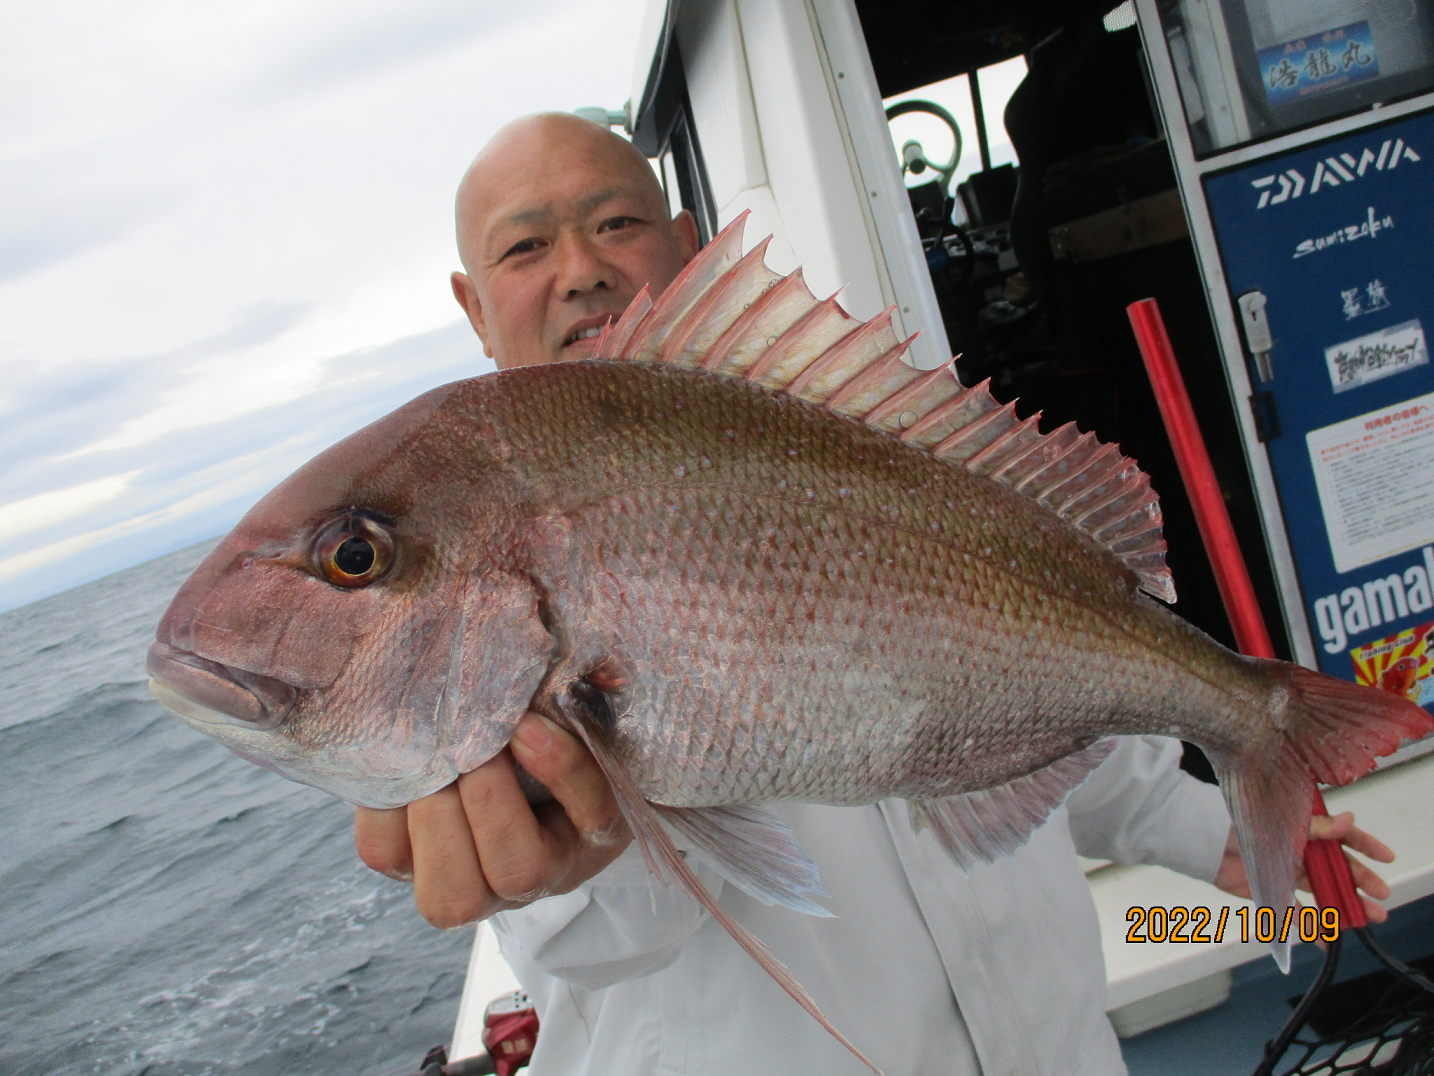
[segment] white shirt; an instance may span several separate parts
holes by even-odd
[[[889,1076],[1124,1074],[1118,1043],[1104,1014],[1105,976],[1095,910],[1076,853],[1128,863],[1155,862],[1208,881],[1218,868],[1230,825],[1220,792],[1179,771],[1180,744],[1161,737],[1128,737],[1017,854],[964,874],[928,833],[914,834],[900,799],[858,808],[771,804],[821,870],[830,920],[760,904],[697,863],[698,875],[735,919],[770,946],[833,1022]],[[578,890],[493,917],[503,954],[537,1007],[541,1024],[532,1076],[859,1076],[868,1071],[785,994],[693,900],[650,879],[636,846]]]

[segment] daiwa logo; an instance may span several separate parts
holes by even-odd
[[[1423,563],[1410,566],[1401,574],[1396,572],[1318,599],[1314,603],[1315,617],[1325,652],[1337,654],[1347,649],[1349,638],[1391,621],[1434,608],[1430,582],[1434,577],[1434,546],[1425,545],[1422,550]]]
[[[1422,157],[1401,138],[1384,141],[1377,152],[1366,147],[1358,158],[1347,152],[1318,161],[1310,178],[1295,169],[1254,179],[1251,185],[1261,192],[1256,209],[1300,198],[1306,191],[1312,195],[1327,187],[1337,186],[1361,179],[1372,166],[1376,171],[1393,170],[1404,160],[1418,162]]]

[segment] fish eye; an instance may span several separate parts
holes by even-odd
[[[365,516],[346,515],[334,521],[320,531],[314,545],[314,560],[319,573],[326,581],[341,587],[356,588],[366,586],[383,576],[393,562],[394,543],[386,528]]]

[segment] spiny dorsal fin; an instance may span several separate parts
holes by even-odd
[[[767,268],[764,258],[771,236],[763,240],[714,286],[709,288],[699,307],[694,310],[685,329],[669,334],[657,360],[684,366],[697,366],[710,353],[713,346],[730,324],[772,287],[784,278]]]
[[[702,301],[707,292],[717,284],[740,259],[745,212],[702,249],[701,256],[690,260],[661,294],[649,317],[636,327],[622,357],[650,361],[658,360],[665,342],[674,332],[685,333],[684,321],[690,313],[700,321]]]
[[[903,360],[913,338],[900,342],[892,329],[892,308],[865,323],[852,318],[831,298],[819,302],[806,286],[800,268],[784,278],[768,270],[763,260],[768,239],[741,257],[744,212],[695,256],[653,306],[644,289],[618,322],[604,331],[593,354],[598,358],[669,362],[750,380],[856,419],[949,462],[1013,488],[1061,516],[1114,552],[1138,578],[1142,589],[1169,603],[1176,595],[1165,557],[1160,503],[1145,474],[1114,445],[1103,444],[1070,423],[1046,435],[1038,430],[1039,415],[1018,419],[1014,403],[1000,404],[985,383],[967,389],[957,381],[952,364],[922,372]]]

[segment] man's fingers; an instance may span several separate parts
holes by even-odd
[[[629,839],[628,831],[608,781],[586,747],[573,736],[536,714],[528,714],[517,728],[512,744],[513,755],[526,771],[546,786],[561,805],[567,817],[584,840],[593,845],[624,847]]]
[[[406,807],[389,810],[379,810],[357,807],[355,819],[355,843],[358,854],[362,861],[373,870],[400,881],[412,881],[414,876],[413,857],[409,839]]]
[[[1352,828],[1344,843],[1346,847],[1360,853],[1368,858],[1379,862],[1388,863],[1392,862],[1395,857],[1394,851],[1378,839],[1358,828]]]
[[[1310,826],[1310,839],[1330,839],[1343,841],[1354,827],[1354,817],[1352,812],[1344,812],[1338,815],[1332,816],[1316,814],[1312,816]]]
[[[1379,900],[1386,899],[1390,896],[1391,891],[1387,882],[1379,875],[1366,865],[1347,855],[1346,860],[1350,868],[1353,879],[1357,888],[1369,896]]]
[[[1332,817],[1316,816],[1311,821],[1310,835],[1312,839],[1328,839],[1340,841],[1345,850],[1351,850],[1378,862],[1388,863],[1394,859],[1394,852],[1381,841],[1354,825],[1354,815],[1349,811]],[[1360,892],[1360,898],[1367,918],[1374,923],[1385,922],[1389,913],[1375,901],[1387,899],[1391,892],[1388,883],[1369,866],[1346,851],[1345,859],[1356,887]],[[1308,880],[1302,877],[1301,888],[1308,888]]]
[[[484,878],[465,811],[456,786],[451,785],[408,805],[408,826],[414,864],[415,901],[423,917],[438,928],[451,929],[491,914],[501,907]]]
[[[1339,840],[1349,848],[1379,862],[1393,862],[1394,852],[1381,841],[1355,826],[1355,818],[1352,812],[1344,812],[1334,817],[1316,816],[1311,820],[1310,838]]]
[[[511,903],[526,903],[552,892],[555,880],[566,872],[567,851],[542,828],[518,783],[507,750],[474,771],[460,776],[457,786],[482,873],[493,893]]]

